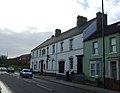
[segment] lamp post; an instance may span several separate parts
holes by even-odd
[[[104,15],[104,4],[103,0],[102,1],[102,34],[103,46],[103,87],[106,88],[105,73],[105,44],[104,31],[104,17],[103,19]]]

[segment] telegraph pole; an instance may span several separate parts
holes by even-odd
[[[106,84],[105,75],[105,42],[104,37],[105,39],[104,34],[104,4],[103,0],[102,1],[102,34],[103,46],[103,87],[106,88]]]

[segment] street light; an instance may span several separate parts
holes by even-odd
[[[103,46],[103,81],[104,85],[103,85],[105,89],[106,87],[105,82],[106,84],[105,77],[105,46],[104,33],[104,17],[103,19],[104,15],[104,4],[103,0],[102,1],[102,34]]]

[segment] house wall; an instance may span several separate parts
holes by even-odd
[[[102,57],[103,53],[103,40],[102,38],[99,38],[95,39],[84,42],[84,67],[83,65],[84,69],[83,69],[86,76],[90,79],[94,78],[95,80],[95,77],[91,77],[90,72],[90,61],[100,61],[100,73],[99,77],[103,77],[103,63],[102,59],[103,61],[103,55]],[[110,61],[116,61],[117,63],[116,70],[117,68],[117,79],[120,79],[119,73],[120,69],[119,65],[120,63],[119,56],[120,58],[120,34],[118,33],[114,34],[106,36],[105,37],[105,65],[106,77],[110,77],[110,68],[109,70],[110,66]],[[116,39],[116,44],[117,52],[115,53],[110,53],[110,39],[111,37],[115,37]],[[97,41],[98,43],[98,55],[93,55],[92,50],[93,52],[93,45],[92,47],[93,42],[94,42]]]
[[[71,70],[76,72],[77,70],[77,59],[76,55],[83,55],[83,34],[80,34],[75,36],[61,41],[50,45],[43,48],[41,48],[42,51],[42,49],[47,49],[48,46],[49,48],[49,55],[48,66],[47,70],[46,67],[47,53],[45,53],[45,55],[39,56],[40,55],[36,56],[37,54],[36,55],[37,51],[38,51],[38,55],[39,53],[39,51],[38,50],[40,50],[40,49],[37,50],[33,51],[31,52],[32,60],[31,58],[31,63],[30,67],[33,68],[34,71],[40,71],[40,67],[39,64],[40,60],[44,60],[45,67],[44,72],[51,73],[55,73],[59,74],[58,71],[58,67],[59,61],[63,60],[65,62],[65,66],[64,70],[65,69],[64,73],[61,74],[65,75],[66,73],[66,71],[70,70],[69,67],[69,58],[72,57],[73,57],[73,70]],[[73,39],[73,49],[71,50],[68,48],[70,47],[69,44],[70,39]],[[62,53],[60,50],[60,43],[63,42],[64,42],[64,47]],[[55,54],[52,53],[53,49],[52,48],[53,45],[55,45]],[[33,65],[36,65],[37,64],[36,68],[33,67]],[[34,56],[33,53],[33,52],[34,52]],[[47,50],[45,51],[47,52]],[[56,52],[57,50],[57,54]]]

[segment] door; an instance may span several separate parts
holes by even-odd
[[[59,73],[64,73],[64,66],[65,62],[64,61],[60,61],[59,64]]]
[[[43,73],[43,61],[45,60],[41,60],[41,73]]]
[[[83,55],[79,55],[75,57],[77,57],[77,73],[83,73]]]

